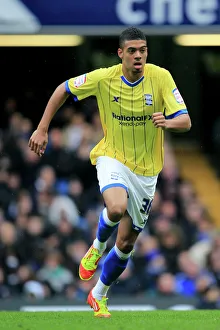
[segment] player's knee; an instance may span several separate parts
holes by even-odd
[[[116,222],[120,221],[120,220],[123,216],[126,210],[126,207],[122,206],[124,205],[116,204],[117,203],[113,204],[107,207],[108,215],[109,219],[114,222]]]
[[[133,249],[134,245],[133,241],[132,243],[129,239],[120,239],[120,237],[117,241],[117,246],[120,251],[126,254],[131,252]]]

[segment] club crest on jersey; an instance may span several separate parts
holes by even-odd
[[[84,75],[81,75],[75,78],[74,83],[74,87],[77,88],[84,84],[86,81],[86,74],[82,74]]]
[[[148,106],[152,106],[153,104],[153,98],[152,94],[144,94],[145,100],[145,104]]]

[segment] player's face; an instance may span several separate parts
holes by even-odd
[[[142,40],[127,40],[124,44],[123,48],[119,48],[118,51],[118,55],[122,60],[122,64],[123,72],[126,78],[130,78],[137,79],[143,75],[144,70],[144,66],[146,62],[147,56],[147,48],[146,41]]]

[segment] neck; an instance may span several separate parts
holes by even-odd
[[[130,82],[133,83],[140,79],[144,74],[144,72],[136,72],[138,73],[129,72],[125,70],[122,69],[123,74],[126,79]]]

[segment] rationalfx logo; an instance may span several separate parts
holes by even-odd
[[[117,115],[113,112],[112,111],[112,116],[113,118],[118,120],[119,121],[119,125],[126,126],[141,126],[145,125],[147,120],[152,120],[152,115],[133,116]]]

